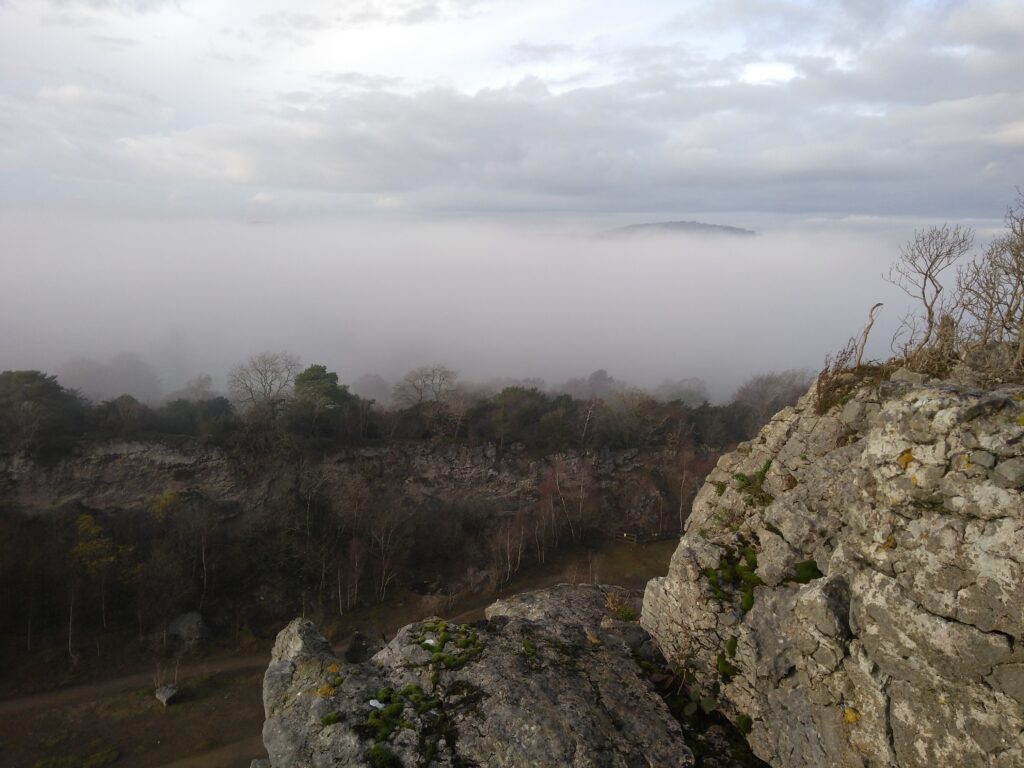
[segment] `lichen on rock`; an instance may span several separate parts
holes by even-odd
[[[823,414],[816,413],[813,388],[795,407],[783,410],[753,439],[719,461],[697,498],[667,575],[648,584],[641,620],[672,664],[685,665],[706,685],[718,685],[720,707],[736,723],[749,720],[751,748],[772,766],[1018,766],[1024,764],[1024,657],[1018,645],[1024,628],[1024,463],[1022,387],[1008,384],[981,390],[965,379],[940,381],[898,371],[890,380],[851,387],[849,396]],[[757,582],[744,589],[735,572],[744,548],[755,556]],[[766,467],[753,499],[748,479]]]
[[[569,766],[673,767],[694,765],[681,728],[633,656],[648,638],[637,623],[615,618],[607,606],[629,594],[617,587],[563,586],[501,600],[487,610],[487,621],[471,626],[433,618],[407,626],[367,663],[347,663],[335,654],[309,621],[294,620],[278,636],[264,682],[265,725],[263,735],[272,766]]]

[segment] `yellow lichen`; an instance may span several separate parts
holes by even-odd
[[[891,533],[886,539],[879,547],[879,549],[884,551],[893,549],[897,546],[897,542],[895,536]]]
[[[325,683],[318,688],[317,694],[323,698],[329,698],[335,694],[335,688],[330,685]]]
[[[335,663],[331,663],[327,668],[327,672],[331,674],[337,674],[340,670],[339,666]]]
[[[901,453],[897,459],[897,462],[904,471],[914,459],[911,449],[908,448]]]
[[[855,707],[846,707],[844,710],[843,715],[845,722],[849,724],[856,724],[862,718],[860,713]]]

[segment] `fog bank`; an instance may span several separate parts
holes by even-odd
[[[527,223],[376,218],[359,222],[310,218],[272,222],[108,217],[96,214],[10,210],[0,216],[0,327],[0,369],[33,368],[54,371],[77,358],[103,361],[130,352],[154,366],[165,394],[205,371],[219,384],[231,365],[262,349],[289,349],[306,363],[323,362],[348,383],[371,371],[393,380],[415,365],[444,361],[469,381],[501,377],[540,377],[553,385],[600,368],[633,385],[653,386],[667,378],[701,377],[715,397],[726,397],[746,378],[759,371],[820,367],[823,357],[860,329],[872,303],[887,302],[868,350],[875,356],[887,356],[889,337],[906,299],[880,278],[914,227],[902,222],[793,225],[749,237],[664,235],[609,239],[592,236],[608,227],[599,222],[564,222],[557,232]]]

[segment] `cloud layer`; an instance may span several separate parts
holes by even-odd
[[[416,0],[294,4],[127,0],[11,0],[0,6],[0,202],[84,200],[111,206],[235,211],[258,217],[309,210],[506,211],[833,213],[851,215],[997,216],[1024,175],[1024,83],[1019,76],[1024,7],[1016,2],[898,2],[719,0],[714,2],[558,3],[523,0]]]

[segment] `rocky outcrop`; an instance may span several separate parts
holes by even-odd
[[[279,634],[264,682],[265,725],[262,738],[275,768],[311,766],[473,765],[488,766],[685,766],[694,764],[681,728],[633,658],[648,638],[635,622],[616,618],[608,605],[628,605],[631,596],[616,587],[561,587],[499,601],[487,610],[487,621],[471,626],[431,619],[407,626],[367,663],[347,663],[335,654],[309,621],[295,620]]]
[[[427,441],[397,441],[385,444],[354,447],[327,454],[317,466],[315,482],[321,495],[331,498],[356,498],[384,488],[399,494],[407,505],[430,508],[452,503],[512,510],[535,500],[555,461],[568,476],[586,475],[606,515],[622,527],[657,524],[663,500],[655,482],[676,459],[670,449],[570,451],[542,459],[531,455],[520,445],[510,445],[500,452],[494,444],[473,445]],[[302,472],[286,458],[270,456],[244,457],[186,437],[173,443],[131,441],[83,442],[69,455],[52,463],[39,463],[21,455],[0,455],[0,504],[35,515],[74,505],[109,511],[146,509],[164,492],[193,493],[216,506],[222,518],[263,506],[272,500],[303,497]]]
[[[753,751],[774,766],[1024,766],[1024,655],[1019,644],[1024,626],[1024,386],[978,389],[963,380],[936,381],[902,370],[883,382],[844,381],[837,404],[819,416],[813,392],[777,415],[756,438],[720,460],[696,500],[667,577],[652,580],[645,593],[642,621],[670,661],[716,692],[720,708],[749,733]]]

